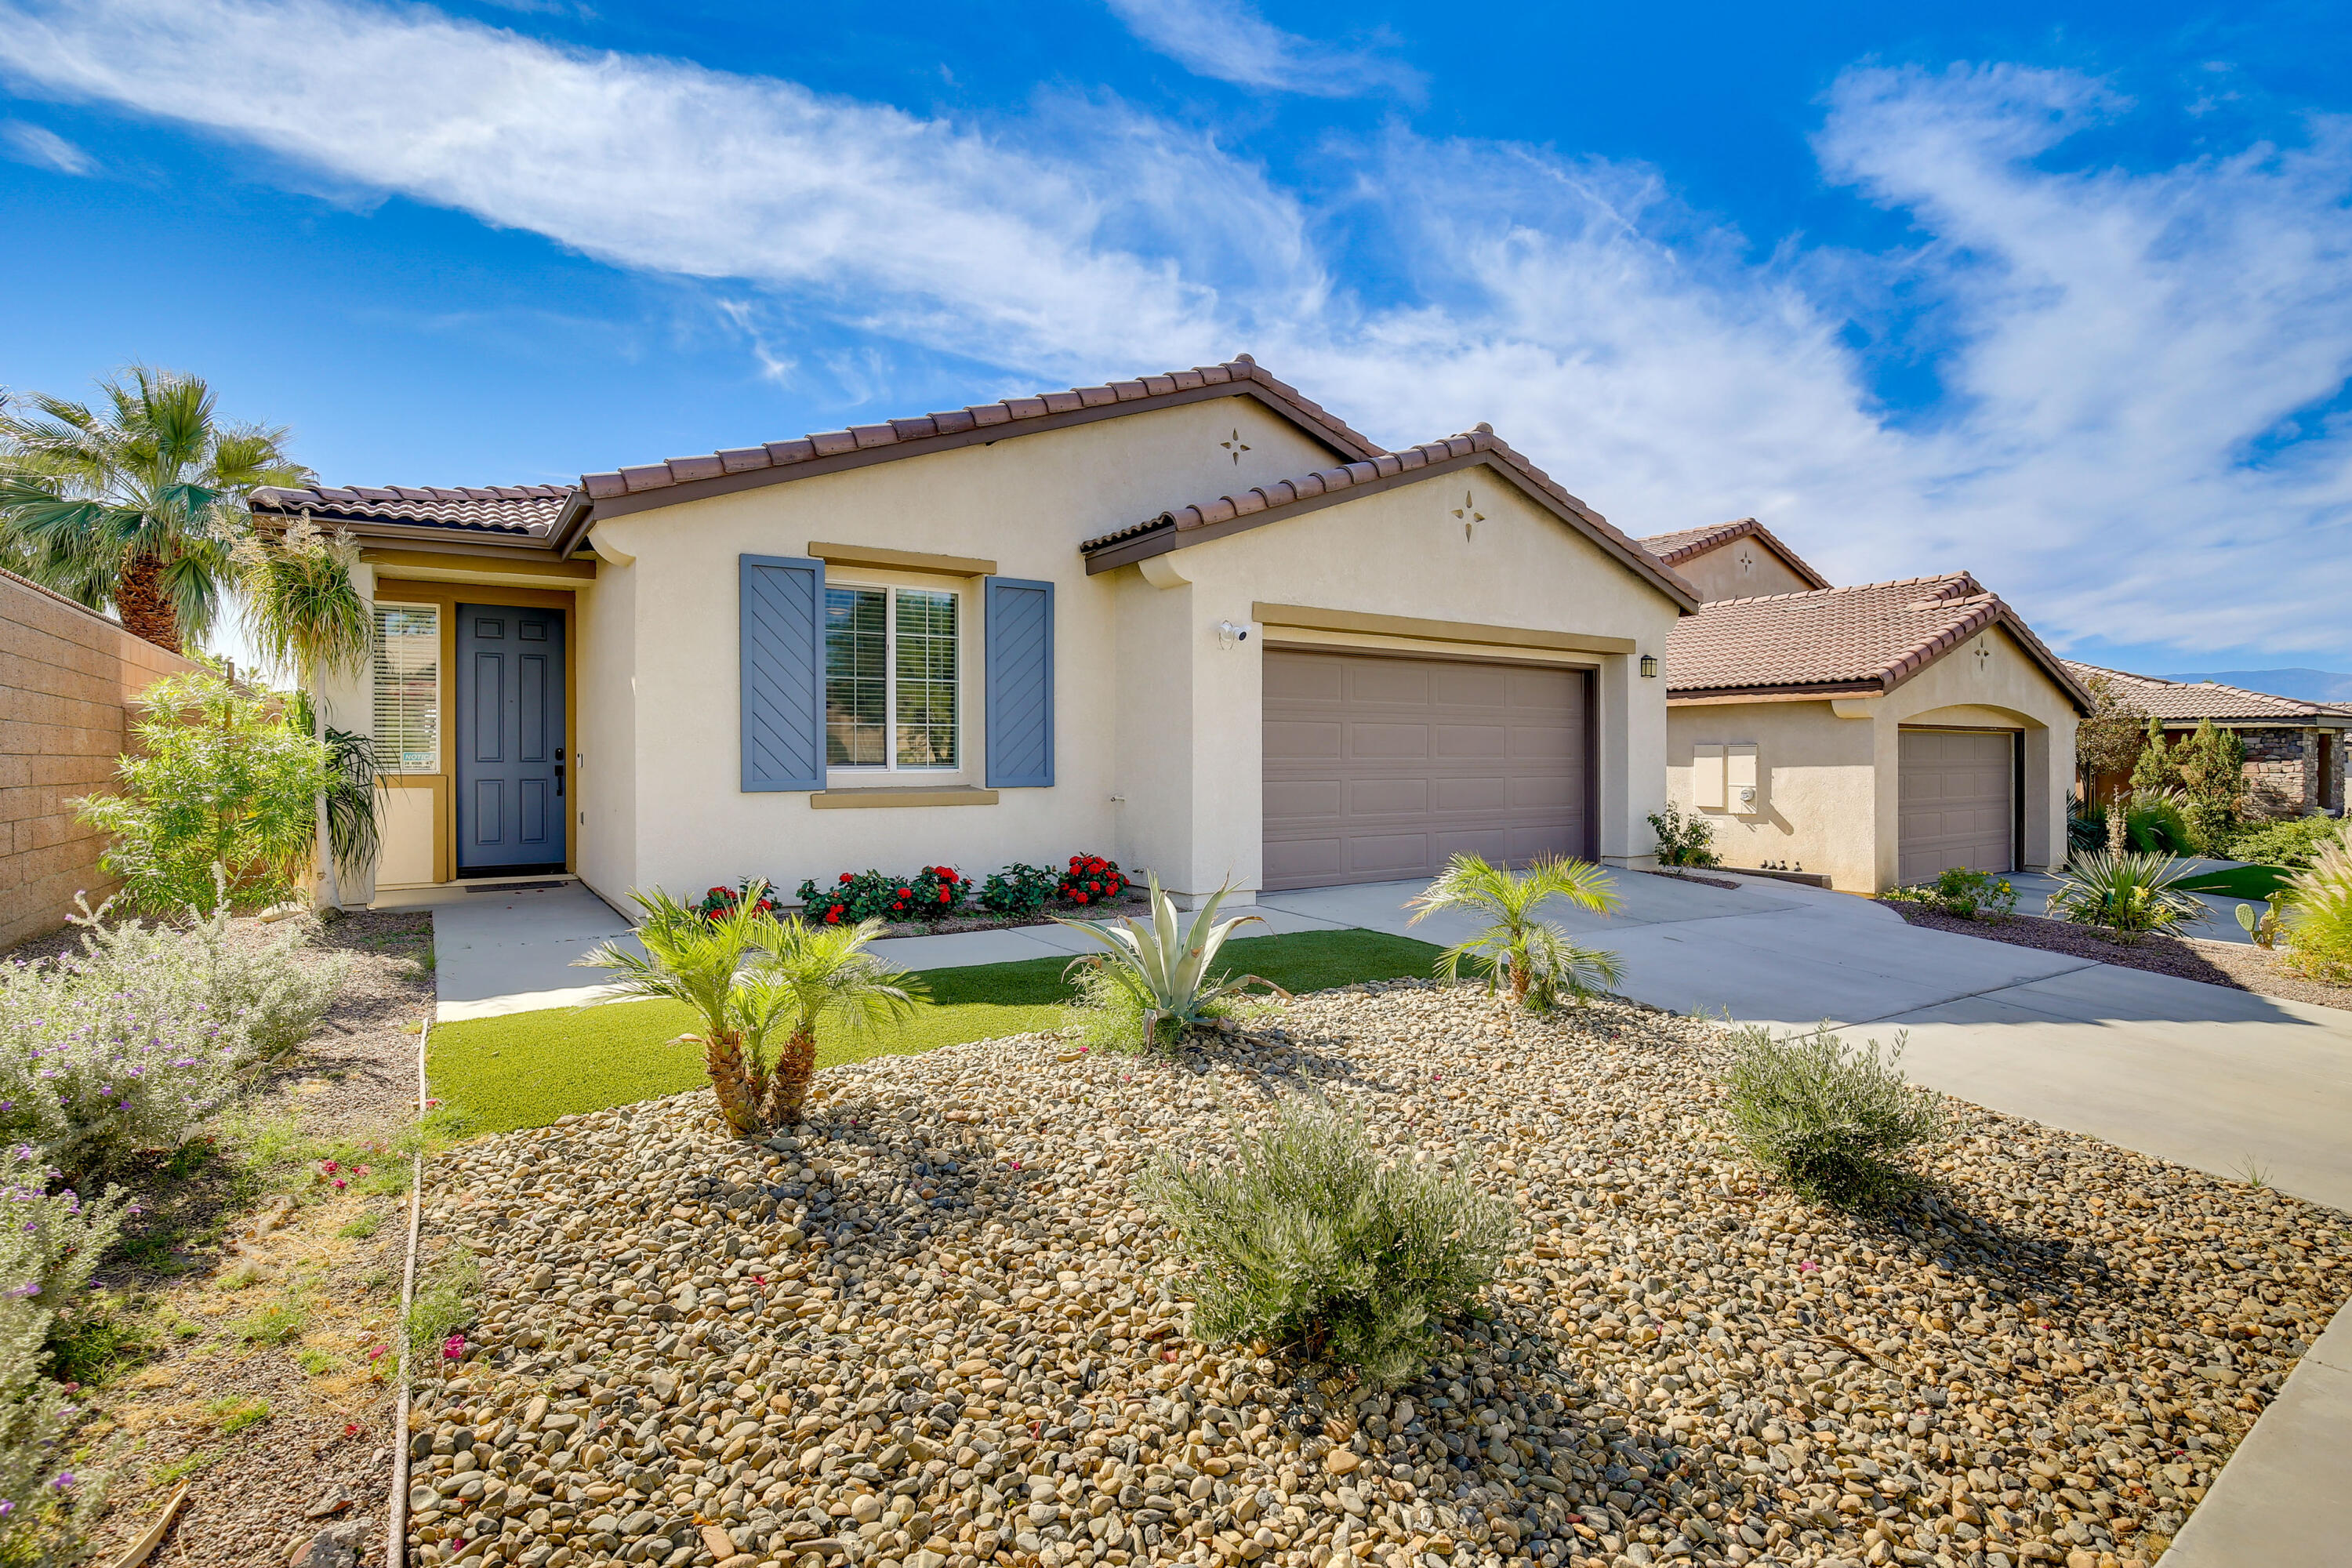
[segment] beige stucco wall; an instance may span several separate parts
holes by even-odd
[[[1225,883],[1254,889],[1260,875],[1262,629],[1231,650],[1219,645],[1217,622],[1249,623],[1255,601],[1626,637],[1662,656],[1676,606],[1654,587],[1480,468],[1360,498],[1131,566],[1089,577],[1077,543],[1175,506],[1333,465],[1331,454],[1250,400],[1223,399],[742,491],[598,522],[598,613],[585,618],[581,690],[589,830],[581,837],[581,874],[608,898],[633,885],[695,889],[756,873],[791,889],[804,878],[947,861],[979,874],[1013,860],[1045,863],[1087,849],[1154,871],[1189,900]],[[1056,785],[1002,792],[995,805],[815,810],[806,794],[740,791],[736,661],[740,554],[803,555],[813,541],[994,559],[1001,574],[1056,584]],[[1663,799],[1665,729],[1663,681],[1637,678],[1637,656],[1582,656],[1599,670],[1601,852],[1619,860],[1648,851],[1642,818]],[[950,587],[961,594],[964,767],[954,775],[834,772],[833,789],[984,783],[979,581],[833,565],[827,582]],[[1486,518],[1467,541],[1452,512],[1467,487]],[[1249,448],[1237,464],[1225,444],[1237,427]]]
[[[2014,730],[2024,732],[2026,792],[2022,866],[2047,869],[2063,862],[2066,802],[2072,787],[2075,712],[2064,692],[2005,629],[1995,627],[1955,649],[1889,693],[1868,699],[1717,704],[1677,702],[1668,710],[1667,792],[1687,810],[1696,810],[1692,753],[1699,742],[1757,742],[1764,787],[1756,813],[1705,810],[1727,865],[1749,866],[1785,862],[1829,874],[1839,890],[1871,893],[1895,884],[1899,861],[1899,734],[1906,726]]]
[[[1678,562],[1674,569],[1696,587],[1704,602],[1810,591],[1814,585],[1801,577],[1760,539],[1748,535]]]
[[[1087,577],[1078,542],[1177,506],[1323,468],[1341,459],[1251,399],[1234,396],[712,497],[597,523],[593,538],[599,553],[631,564],[600,569],[597,589],[612,602],[594,636],[613,646],[582,671],[590,810],[599,828],[583,838],[581,875],[610,899],[632,885],[697,889],[746,875],[769,876],[787,889],[838,871],[950,863],[979,875],[1012,860],[1049,863],[1084,850],[1108,854],[1132,867],[1161,858],[1160,817],[1190,807],[1179,781],[1159,777],[1150,739],[1128,755],[1131,729],[1156,733],[1152,697],[1119,702],[1121,588],[1114,574]],[[803,556],[814,541],[995,560],[1000,574],[1055,584],[1056,785],[1003,792],[993,805],[814,810],[807,794],[740,792],[737,664],[739,555]],[[983,781],[980,581],[834,565],[827,583],[948,586],[961,594],[963,769],[948,775],[835,770],[832,788],[979,784]],[[1248,449],[1237,456],[1223,445],[1237,429]],[[1131,786],[1147,791],[1144,802],[1114,802]]]

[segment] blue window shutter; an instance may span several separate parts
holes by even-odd
[[[1054,584],[989,576],[984,581],[984,637],[986,728],[985,786],[992,788],[1047,787],[1055,784]]]
[[[817,560],[744,555],[740,558],[741,790],[748,792],[816,791],[824,786],[823,616],[824,564]]]

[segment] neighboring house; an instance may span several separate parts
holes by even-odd
[[[1830,583],[1753,518],[1649,537],[1641,542],[1691,584],[1704,602],[1828,588]]]
[[[2117,698],[2154,717],[2175,741],[2209,719],[2218,728],[2235,731],[2244,746],[2250,802],[2260,811],[2273,816],[2299,816],[2320,812],[2339,814],[2344,810],[2347,740],[2352,737],[2352,709],[2252,691],[2213,682],[2179,682],[2069,661],[2069,670],[2086,686],[2095,679],[2107,681]],[[2103,800],[2128,784],[2128,775],[2087,782]]]
[[[1428,876],[1460,849],[1517,860],[1557,852],[1640,863],[1654,846],[1643,818],[1662,804],[1667,734],[1663,683],[1642,676],[1698,600],[1690,586],[1487,430],[1388,453],[1243,357],[1234,363],[587,476],[576,487],[266,490],[253,503],[262,522],[306,513],[360,539],[362,584],[385,636],[372,679],[329,692],[335,721],[371,730],[391,772],[381,884],[575,872],[610,900],[655,884],[686,893],[751,873],[791,887],[846,870],[956,864],[972,872],[1092,850],[1155,872],[1179,896]]]
[[[1718,590],[1757,581],[1764,594],[1716,597],[1675,627],[1668,652],[1668,795],[1714,825],[1716,847],[1728,866],[1792,868],[1828,876],[1834,889],[1866,893],[1925,879],[1955,866],[1996,872],[2063,864],[2075,726],[2089,696],[2010,607],[1965,574],[1835,588],[1753,521],[1643,541],[1686,578]]]

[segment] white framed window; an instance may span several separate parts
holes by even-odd
[[[439,773],[440,614],[438,606],[378,604],[373,612],[377,637],[373,673],[373,733],[382,772],[388,773]]]
[[[960,768],[960,595],[947,590],[827,585],[825,592],[825,740],[828,768],[945,772]]]

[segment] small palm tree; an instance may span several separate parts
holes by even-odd
[[[220,422],[210,388],[199,378],[136,366],[102,384],[103,408],[38,395],[17,401],[32,411],[0,410],[0,553],[44,584],[97,608],[114,607],[127,631],[175,653],[204,637],[217,617],[221,589],[232,574],[231,553],[246,498],[257,487],[309,483],[314,477],[283,453],[286,430]]]
[[[574,963],[615,973],[614,994],[679,1001],[699,1014],[701,1033],[680,1037],[699,1047],[722,1116],[738,1134],[750,1135],[799,1122],[814,1068],[815,1029],[828,1016],[857,1035],[906,1016],[915,1005],[919,984],[862,949],[885,929],[875,920],[855,926],[811,927],[796,920],[781,921],[761,909],[766,885],[754,882],[732,908],[707,917],[658,889],[631,895],[644,913],[634,932],[646,950],[644,957],[607,942]],[[781,1028],[789,1037],[772,1071],[767,1043]]]
[[[816,1031],[820,1022],[830,1020],[853,1038],[862,1038],[911,1016],[925,990],[919,981],[865,949],[887,929],[880,920],[869,919],[854,925],[824,925],[761,915],[767,956],[752,980],[788,1022],[789,1031],[771,1081],[766,1113],[772,1124],[796,1125],[801,1121],[815,1064]],[[743,904],[756,904],[758,894],[746,894]]]
[[[767,1081],[764,1042],[776,1026],[782,997],[751,983],[740,973],[761,951],[755,898],[709,920],[660,889],[631,894],[644,913],[634,929],[644,956],[607,942],[574,962],[576,965],[606,969],[617,976],[611,990],[622,996],[669,999],[685,1004],[700,1016],[700,1033],[678,1038],[702,1047],[705,1063],[721,1113],[732,1130],[746,1135],[763,1131]]]
[[[1436,968],[1447,980],[1456,978],[1465,959],[1484,973],[1491,989],[1507,984],[1513,1004],[1547,1011],[1567,994],[1581,1004],[1601,988],[1620,983],[1622,969],[1613,952],[1577,945],[1562,929],[1537,918],[1538,906],[1554,897],[1595,912],[1614,912],[1620,902],[1606,872],[1591,863],[1562,858],[1538,859],[1517,874],[1467,854],[1456,856],[1423,893],[1409,902],[1414,924],[1441,910],[1464,909],[1486,917],[1492,922],[1477,935],[1445,950]]]

